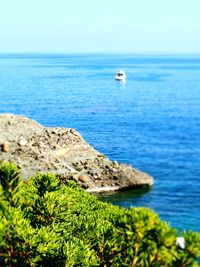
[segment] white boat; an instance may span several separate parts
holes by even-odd
[[[115,80],[121,81],[125,81],[126,79],[126,75],[124,71],[122,70],[118,70],[118,71],[115,77]]]

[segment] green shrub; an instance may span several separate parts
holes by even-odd
[[[4,162],[1,164],[0,173],[0,184],[2,188],[2,192],[1,192],[6,200],[10,203],[11,206],[13,206],[17,205],[18,197],[18,193],[19,189],[22,185],[21,175],[19,170],[16,165],[12,164],[14,163],[8,163]]]
[[[1,218],[0,225],[0,266],[56,266],[60,267],[83,266],[122,266],[155,267],[159,266],[172,267],[198,266],[198,261],[200,257],[200,234],[191,231],[182,233],[185,240],[185,247],[182,248],[176,244],[177,230],[172,228],[165,222],[160,220],[159,216],[149,208],[133,208],[129,210],[100,201],[94,196],[89,194],[71,182],[66,185],[61,184],[58,178],[52,174],[39,174],[29,179],[27,183],[22,182],[19,170],[13,163],[3,163],[0,167],[0,214]]]

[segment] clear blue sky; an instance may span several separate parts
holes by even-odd
[[[71,53],[87,52],[140,53],[200,53],[200,0],[0,0],[0,53],[9,52],[64,52]]]

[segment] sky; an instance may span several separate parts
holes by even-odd
[[[36,52],[59,53],[90,53],[185,53],[200,54],[200,0],[110,0],[0,0],[0,53],[21,53]]]

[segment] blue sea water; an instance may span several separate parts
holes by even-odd
[[[161,218],[167,220],[171,225],[180,229],[190,229],[200,231],[200,92],[200,56],[122,55],[59,55],[35,54],[23,55],[5,54],[0,56],[0,113],[9,113],[22,114],[36,120],[46,126],[72,127],[77,129],[90,144],[113,160],[130,164],[154,176],[155,184],[151,190],[133,190],[105,196],[106,200],[125,207],[136,206],[148,206],[158,212]],[[116,82],[114,78],[118,68],[124,69],[127,75],[127,81],[123,83]]]

